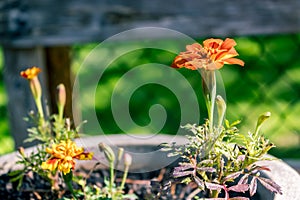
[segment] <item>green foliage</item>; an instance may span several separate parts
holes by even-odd
[[[125,182],[127,178],[130,164],[131,165],[132,161],[132,157],[127,152],[123,155],[124,149],[120,147],[116,156],[112,149],[107,145],[104,143],[99,143],[99,150],[103,152],[109,164],[110,177],[106,178],[104,182],[104,183],[106,187],[101,188],[97,187],[98,194],[94,194],[99,197],[102,200],[107,199],[112,200],[125,199],[130,197],[130,199],[137,199],[137,196],[133,194],[125,194],[123,190],[124,188]],[[118,167],[119,162],[120,162],[123,156],[124,159],[124,171],[122,181],[120,185],[118,187],[115,181],[115,171]]]
[[[164,143],[164,149],[168,151],[173,150],[168,156],[180,155],[184,160],[174,169],[173,176],[185,183],[196,182],[199,189],[210,191],[210,197],[216,197],[222,189],[228,197],[230,191],[241,192],[250,191],[251,197],[256,191],[257,181],[261,182],[263,186],[272,191],[277,193],[281,193],[280,187],[276,183],[269,179],[264,178],[260,176],[261,171],[270,170],[265,166],[260,166],[255,162],[270,159],[265,155],[274,145],[261,134],[249,132],[245,135],[240,132],[236,126],[240,121],[230,123],[226,119],[224,128],[222,127],[221,133],[216,129],[212,132],[209,131],[209,121],[200,126],[188,124],[183,127],[191,132],[192,135],[187,136],[190,142],[182,146],[168,145]],[[258,120],[259,123],[262,117]]]
[[[229,120],[239,119],[243,119],[244,126],[239,128],[243,132],[250,130],[255,122],[255,117],[261,113],[262,109],[266,109],[272,112],[273,116],[269,121],[269,126],[265,127],[265,134],[272,142],[276,143],[277,148],[272,149],[270,153],[280,158],[300,158],[299,149],[299,130],[298,115],[300,111],[300,104],[298,100],[298,92],[300,88],[300,62],[297,56],[300,54],[299,41],[299,33],[297,34],[271,35],[262,36],[264,35],[241,37],[235,37],[238,44],[237,49],[240,54],[240,58],[246,61],[247,65],[243,68],[230,67],[222,69],[222,77],[226,77],[224,81],[227,96],[234,96],[228,103],[229,111],[225,114]],[[124,73],[124,71],[140,65],[139,59],[134,59],[143,55],[144,63],[160,63],[170,65],[170,54],[152,51],[143,53],[134,53],[124,56],[124,59],[115,62],[112,66],[108,68],[103,77],[105,80],[99,82],[99,86],[96,92],[96,98],[101,97],[101,100],[96,101],[95,109],[101,118],[101,124],[106,134],[117,133],[121,132],[114,121],[110,108],[110,97],[113,90],[113,85]],[[161,132],[171,134],[175,132],[179,126],[178,122],[180,119],[178,109],[178,105],[172,96],[167,94],[168,90],[164,88],[152,85],[141,89],[134,93],[133,97],[131,113],[137,123],[143,123],[147,124],[148,112],[148,107],[156,103],[163,105],[166,109],[168,113],[168,120],[164,128]],[[3,57],[0,47],[0,134],[1,138],[0,143],[0,154],[5,154],[14,150],[14,143],[9,131],[9,123],[7,113],[7,98],[3,81]],[[84,45],[74,45],[72,53],[73,58],[72,69],[75,75],[84,59],[97,44],[86,44]],[[199,76],[189,71],[184,70],[180,71],[192,84],[196,91],[200,90],[197,84]],[[117,45],[126,46],[135,45],[129,42],[125,43],[119,42]],[[90,106],[89,99],[85,99],[85,107]],[[170,45],[176,45],[176,41],[169,41]],[[205,105],[201,105],[201,110],[205,109]],[[93,130],[86,134],[92,134]],[[250,108],[252,112],[248,112]],[[115,53],[111,51],[108,53]]]
[[[104,177],[105,181],[105,187],[101,188],[95,185],[88,185],[85,178],[78,176],[74,176],[73,171],[75,167],[75,159],[85,160],[86,159],[92,159],[93,154],[90,152],[84,152],[83,148],[77,147],[73,141],[79,134],[80,127],[72,128],[70,119],[63,117],[64,108],[66,100],[66,93],[64,85],[60,84],[58,87],[57,103],[58,113],[50,116],[44,116],[44,113],[40,96],[42,92],[39,87],[39,82],[36,71],[32,68],[28,70],[28,74],[34,75],[32,79],[28,79],[38,112],[34,113],[33,111],[29,113],[29,117],[25,119],[32,126],[27,130],[29,136],[24,142],[40,141],[40,143],[29,155],[25,155],[23,147],[19,149],[20,159],[16,164],[20,164],[24,167],[19,170],[13,171],[9,174],[12,182],[18,182],[18,189],[20,189],[25,176],[29,173],[34,172],[49,182],[52,190],[57,192],[61,189],[59,183],[63,179],[64,183],[68,188],[74,199],[82,198],[87,199],[98,199],[103,200],[108,199],[115,200],[127,198],[136,199],[135,195],[128,195],[123,193],[124,186],[132,159],[130,155],[125,152],[124,159],[124,175],[119,187],[115,182],[115,170],[123,157],[124,149],[120,148],[116,157],[112,149],[104,143],[99,144],[100,151],[103,151],[109,163],[110,177]],[[73,181],[82,187],[76,191],[73,187]],[[69,199],[65,197],[61,199]],[[40,94],[35,96],[33,94]]]
[[[205,62],[201,63],[201,59],[206,59],[215,64],[219,61],[216,57],[222,60],[222,56],[218,57],[218,53],[222,52],[224,58],[238,55],[238,52],[232,56],[230,52],[235,51],[236,42],[233,41],[228,49],[222,46],[227,41],[210,39],[210,41],[204,41],[204,50],[199,50],[193,49],[193,52],[187,48],[187,52],[183,52],[178,56],[180,61],[179,65],[189,69],[190,63],[195,62],[197,67],[201,72],[202,78],[202,89],[207,108],[208,118],[204,124],[199,126],[188,124],[183,127],[193,133],[191,136],[187,136],[189,142],[182,146],[177,147],[173,145],[164,144],[166,150],[173,150],[169,156],[180,155],[183,160],[174,170],[173,175],[176,179],[181,179],[183,183],[187,183],[194,182],[198,185],[198,189],[191,193],[188,198],[190,199],[202,191],[209,191],[208,197],[218,198],[221,191],[223,190],[225,194],[225,199],[229,199],[230,191],[242,193],[249,191],[251,197],[256,193],[258,181],[270,191],[281,194],[281,187],[271,180],[260,176],[260,172],[265,170],[270,171],[269,167],[257,165],[257,161],[267,160],[266,155],[274,145],[260,133],[261,125],[271,116],[271,112],[267,112],[259,116],[254,132],[250,132],[246,135],[242,134],[236,126],[241,122],[237,121],[230,124],[228,120],[224,120],[227,106],[222,96],[218,93],[215,68],[209,69]],[[244,66],[244,62],[241,60],[235,63]],[[207,51],[205,56],[201,57],[203,51]],[[249,199],[244,197],[234,197],[238,199]],[[221,63],[219,70],[226,62]]]
[[[41,166],[43,161],[50,157],[49,156],[44,150],[45,148],[45,144],[40,144],[42,145],[37,146],[35,150],[28,155],[24,155],[24,149],[22,148],[18,149],[20,154],[19,159],[15,164],[19,164],[23,166],[23,168],[18,170],[12,171],[8,174],[11,176],[10,182],[18,182],[17,190],[18,189],[20,189],[22,185],[23,180],[26,175],[31,172],[34,172],[38,174],[42,177],[50,182],[49,173],[39,167]]]
[[[50,155],[46,152],[46,148],[50,148],[52,144],[54,144],[62,140],[73,139],[78,137],[78,133],[79,127],[75,129],[71,129],[69,119],[59,119],[58,115],[54,114],[46,119],[41,124],[40,116],[33,112],[29,112],[29,117],[24,119],[33,126],[27,129],[29,137],[23,142],[31,142],[36,140],[41,142],[29,155],[25,155],[22,147],[19,151],[20,155],[20,160],[15,164],[19,164],[23,166],[20,170],[13,171],[9,174],[11,177],[10,182],[18,182],[18,189],[20,189],[24,178],[27,174],[32,172],[36,173],[40,176],[46,180],[53,186],[57,181],[54,176],[58,171],[51,172],[41,168],[43,162],[50,158]],[[65,179],[67,176],[62,175],[65,180],[67,185],[70,186],[72,179]],[[72,191],[72,187],[69,187],[71,191]],[[69,177],[71,176],[69,172]]]

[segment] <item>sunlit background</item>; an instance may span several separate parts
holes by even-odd
[[[300,34],[289,34],[287,35],[275,35],[236,37],[237,47],[241,59],[245,61],[245,67],[235,66],[225,66],[221,71],[226,90],[228,108],[226,117],[230,122],[239,119],[243,121],[239,127],[242,132],[253,131],[258,116],[264,112],[269,111],[273,114],[261,130],[270,140],[276,144],[277,148],[270,153],[283,158],[300,158],[300,125],[299,121],[300,107],[299,95],[300,87]],[[145,49],[131,52],[115,60],[105,72],[100,81],[96,93],[96,103],[95,107],[99,122],[106,134],[115,134],[123,132],[115,123],[111,110],[111,98],[112,92],[118,80],[128,71],[138,65],[149,63],[159,63],[169,66],[175,55],[161,50],[153,49]],[[166,123],[160,132],[166,134],[174,134],[180,125],[180,112],[175,95],[166,88],[155,84],[148,84],[135,91],[131,98],[129,106],[132,119],[140,126],[149,124],[149,108],[155,104],[160,104],[166,109],[168,117]],[[14,143],[10,133],[6,106],[8,101],[3,83],[3,57],[1,51],[0,58],[1,67],[0,86],[0,155],[13,151]],[[88,44],[86,45],[74,45],[72,52],[72,70],[75,75],[88,53],[98,44]],[[185,69],[178,70],[186,77],[197,92],[200,106],[202,121],[206,117],[206,113],[201,91],[201,80],[198,74]],[[127,45],[135,45],[129,42],[119,43],[116,48],[111,50],[110,54],[116,53],[117,49]],[[176,45],[176,41],[167,41],[165,45]],[[85,107],[93,106],[87,97]],[[177,47],[183,51],[185,47]],[[200,42],[206,38],[199,38]],[[133,128],[132,132],[139,132]],[[83,107],[82,113],[86,112]],[[85,134],[96,134],[91,132]]]

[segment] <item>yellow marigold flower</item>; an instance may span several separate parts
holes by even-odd
[[[235,58],[238,54],[234,47],[236,43],[233,39],[227,38],[224,40],[211,38],[204,41],[203,44],[203,48],[199,43],[195,43],[191,45],[187,45],[186,48],[187,51],[181,53],[173,60],[172,67],[176,68],[180,68],[184,67],[193,70],[203,68],[207,70],[214,70],[222,68],[224,64],[236,64],[244,66],[244,62],[242,60]]]
[[[21,71],[20,74],[21,76],[29,80],[30,80],[37,76],[41,71],[41,69],[35,66],[32,67],[25,70],[26,71]]]
[[[69,173],[69,172],[75,168],[75,160],[73,159],[84,160],[91,160],[93,156],[93,152],[84,152],[84,148],[82,147],[78,147],[74,142],[70,140],[65,140],[67,141],[62,141],[58,144],[54,144],[53,143],[52,148],[46,148],[46,152],[50,154],[51,154],[51,156],[47,161],[42,163],[42,169],[53,171],[57,169],[65,174]]]
[[[37,75],[41,72],[41,69],[35,66],[31,67],[33,68],[28,68],[27,70],[19,72],[21,76],[29,81],[29,85],[33,96],[41,119],[42,120],[44,115],[43,112],[42,104],[41,100],[42,92],[42,88],[39,80]]]

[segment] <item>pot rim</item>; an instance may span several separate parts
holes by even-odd
[[[262,187],[258,187],[258,193],[264,196],[264,200],[283,200],[300,199],[300,177],[299,173],[282,160],[269,155],[274,160],[268,161],[260,161],[259,164],[270,168],[271,172],[264,172],[265,176],[270,178],[281,186],[283,195],[277,194],[272,194],[267,190]],[[88,149],[92,146],[97,147],[100,141],[105,142],[109,145],[116,147],[122,146],[123,147],[136,146],[140,147],[145,146],[156,146],[164,142],[176,142],[176,144],[183,144],[187,142],[186,136],[163,135],[165,134],[151,135],[141,135],[133,137],[132,135],[117,134],[115,135],[101,135],[95,136],[83,137],[76,139],[76,143],[83,146]],[[21,166],[14,163],[18,160],[19,152],[13,152],[0,157],[0,166],[4,168],[0,170],[0,174],[7,173],[9,169],[16,169]],[[162,163],[161,156],[160,159],[151,158],[152,162],[147,161],[146,166],[154,163]],[[26,149],[25,150],[25,154],[35,151],[36,147],[31,147]],[[78,163],[78,167],[83,166],[83,161]],[[163,152],[165,154],[162,156],[166,156],[166,152]],[[144,165],[138,165],[139,168]],[[157,152],[161,152],[163,151],[155,151]],[[133,159],[133,163],[135,162]],[[90,161],[91,163],[94,161]]]

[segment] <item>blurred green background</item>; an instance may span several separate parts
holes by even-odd
[[[300,107],[299,95],[300,87],[300,34],[290,34],[286,35],[276,35],[235,37],[237,44],[236,48],[240,55],[239,58],[245,61],[245,67],[233,66],[226,66],[220,70],[226,90],[228,108],[226,116],[230,122],[239,119],[243,121],[239,127],[242,132],[253,131],[258,116],[266,111],[270,111],[272,115],[263,128],[263,132],[270,140],[276,144],[277,148],[271,150],[271,154],[283,158],[300,158],[300,125],[299,121]],[[118,80],[127,72],[135,66],[148,63],[160,63],[169,66],[175,56],[170,52],[154,49],[143,49],[131,52],[112,62],[101,78],[96,93],[96,112],[105,133],[110,134],[122,133],[121,129],[115,123],[111,110],[111,95]],[[148,84],[135,91],[131,98],[129,107],[132,118],[139,126],[147,125],[150,120],[148,113],[151,106],[155,104],[160,104],[167,110],[167,120],[161,132],[169,134],[175,133],[180,125],[180,114],[176,97],[173,93],[166,88],[155,84]],[[1,65],[0,88],[0,155],[13,151],[13,142],[10,136],[6,108],[7,99],[3,83],[3,58],[1,53],[0,61]],[[97,44],[73,45],[72,56],[73,60],[72,69],[75,75],[86,57]],[[187,78],[197,93],[200,104],[201,118],[205,118],[205,106],[202,98],[200,74],[184,69],[179,69],[180,73]],[[116,49],[109,54],[117,53],[117,49],[136,44],[128,42],[118,44]],[[161,41],[168,45],[177,45],[176,41]],[[89,109],[82,109],[83,115]],[[85,106],[89,107],[88,99]],[[133,128],[132,132],[139,132]],[[180,50],[184,48],[177,46]],[[107,53],[103,52],[104,57]],[[199,42],[203,41],[202,37]]]

